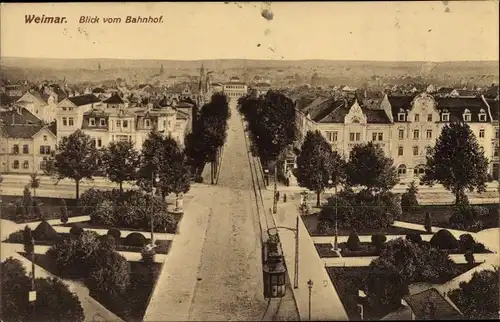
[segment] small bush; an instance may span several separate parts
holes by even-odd
[[[101,244],[102,247],[105,248],[113,250],[117,249],[116,248],[116,243],[115,238],[111,235],[101,235],[99,238],[99,240]]]
[[[42,221],[35,229],[33,232],[33,236],[35,240],[40,241],[53,241],[57,240],[59,236],[57,232],[55,230],[48,222],[44,221]]]
[[[453,235],[452,233],[445,229],[441,229],[435,234],[433,236],[430,241],[431,245],[440,249],[444,249],[448,250],[460,248],[457,240]]]
[[[71,234],[72,234],[76,236],[77,236],[81,235],[84,231],[85,230],[81,227],[77,225],[72,227],[71,226],[70,233]]]
[[[450,226],[456,229],[467,230],[481,230],[483,225],[480,217],[489,216],[489,211],[487,208],[479,206],[460,205],[455,207],[452,215],[449,220]]]
[[[387,239],[385,235],[386,234],[380,233],[375,233],[377,234],[373,234],[371,238],[372,245],[376,247],[379,250],[383,248],[385,243]]]
[[[408,187],[406,192],[403,193],[401,197],[401,206],[404,212],[405,211],[413,211],[417,210],[419,205],[417,197],[418,193],[418,188],[413,180]]]
[[[420,234],[421,233],[414,232],[413,233],[409,233],[406,235],[406,239],[414,243],[419,244],[422,242],[422,238]]]
[[[8,240],[9,242],[16,243],[24,243],[24,232],[23,230],[19,230],[21,231],[14,232],[9,235]]]
[[[347,248],[351,251],[356,251],[360,250],[361,246],[359,237],[355,229],[350,234],[346,243]]]
[[[459,238],[459,245],[461,250],[464,251],[468,251],[473,250],[475,242],[474,238],[470,235],[472,234],[462,234]]]
[[[120,240],[121,235],[121,231],[119,229],[115,228],[112,228],[108,230],[107,235],[113,236],[115,240],[115,242]]]
[[[145,243],[147,242],[145,237],[140,233],[132,233],[127,236],[126,237],[124,243],[125,245],[130,246],[142,247],[147,244]]]
[[[203,178],[200,174],[200,176],[198,176],[195,178],[195,182],[198,183],[203,183]]]
[[[141,252],[143,262],[149,265],[153,264],[155,262],[155,258],[156,252],[154,248],[150,249],[148,246],[144,246]]]

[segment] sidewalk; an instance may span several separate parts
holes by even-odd
[[[203,190],[202,193],[191,200],[189,203],[185,204],[185,212],[180,224],[179,234],[175,238],[164,264],[144,316],[143,321],[187,321],[191,304],[197,281],[198,267],[201,260],[203,246],[209,218],[211,215],[209,207],[205,206],[200,197],[211,198],[210,195],[203,195]]]
[[[96,321],[122,321],[120,318],[108,310],[89,295],[89,290],[81,283],[74,281],[65,280],[61,280],[70,287],[68,288],[77,295],[81,303],[85,317],[85,322]],[[32,264],[31,261],[20,255],[8,244],[2,243],[1,246],[1,260],[3,261],[11,256],[16,259],[20,260],[29,273]],[[36,277],[46,278],[55,276],[39,266],[35,265],[35,270]]]
[[[312,290],[312,297],[311,319],[316,321],[339,320],[347,321],[348,317],[344,307],[330,279],[322,261],[315,248],[314,243],[301,219],[299,222],[299,288],[293,290],[301,320],[308,320],[309,308],[309,291],[307,286],[307,282],[310,278],[314,284]],[[292,283],[294,279],[295,243],[295,234],[291,231],[283,229],[279,229],[279,234],[282,245],[289,276]],[[296,217],[298,215],[297,204],[291,203],[279,204],[278,208],[278,212],[275,217],[277,226],[295,227]]]

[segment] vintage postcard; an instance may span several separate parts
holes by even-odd
[[[0,143],[1,321],[300,321],[500,319],[499,128],[499,1],[337,1],[333,2],[224,2],[0,3]]]

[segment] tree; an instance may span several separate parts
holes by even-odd
[[[121,142],[111,142],[104,152],[102,156],[103,165],[107,176],[111,181],[119,184],[120,193],[123,191],[123,181],[131,181],[136,179],[136,173],[139,166],[139,154],[135,149],[133,143],[128,141],[123,141]]]
[[[23,195],[17,208],[17,214],[21,216],[24,220],[29,219],[32,215],[34,211],[33,210],[33,199],[30,191],[27,184],[27,186],[25,186],[23,191]]]
[[[96,170],[97,151],[90,137],[82,132],[81,130],[77,130],[67,137],[63,137],[60,145],[56,147],[56,154],[53,159],[49,160],[47,165],[46,172],[56,178],[58,182],[65,178],[69,178],[75,181],[76,187],[76,199],[78,202],[79,196],[79,188],[80,182],[84,179],[92,180]]]
[[[60,219],[63,224],[65,224],[68,222],[69,218],[68,210],[67,209],[67,205],[65,199],[61,198],[60,215]]]
[[[36,311],[34,312],[30,309],[28,299],[28,294],[31,290],[30,279],[27,275],[25,268],[19,260],[10,257],[1,263],[1,287],[2,291],[1,304],[2,309],[1,314],[1,321],[84,321],[84,313],[79,300],[77,296],[69,290],[67,286],[63,282],[56,278],[49,278],[45,279],[39,278],[36,281],[37,298],[35,303]]]
[[[421,182],[431,186],[437,182],[443,185],[444,187],[455,195],[457,205],[461,204],[461,195],[464,195],[466,189],[472,191],[484,192],[486,187],[487,177],[487,171],[489,162],[484,153],[484,149],[479,145],[475,136],[467,123],[461,123],[455,122],[444,126],[439,137],[436,141],[435,147],[431,149],[427,156],[426,170]]]
[[[424,226],[425,230],[429,233],[432,233],[432,220],[429,212],[426,212],[425,215],[425,219]]]
[[[329,143],[327,142],[319,131],[309,131],[306,135],[305,139],[302,145],[301,151],[297,159],[297,180],[300,186],[316,192],[317,196],[317,206],[320,207],[320,194],[326,189],[338,184],[343,174],[344,167],[343,160],[337,152],[333,151]],[[334,178],[336,182],[333,182]]]
[[[172,137],[168,136],[163,141],[160,159],[163,160],[159,167],[158,171],[159,179],[158,187],[164,197],[173,192],[177,193],[185,193],[189,191],[190,185],[190,173],[186,161],[185,154],[180,148],[178,144]]]
[[[163,162],[168,162],[162,158],[163,142],[163,138],[160,133],[153,129],[149,134],[142,146],[140,161],[140,166],[137,178],[137,183],[145,192],[151,192],[156,183],[154,179],[155,175],[159,175],[160,167]]]
[[[413,211],[417,209],[419,204],[418,203],[417,194],[418,196],[418,188],[414,181],[412,181],[408,187],[405,193],[402,194],[401,198],[401,202],[403,210],[408,211]]]
[[[468,319],[498,319],[498,313],[500,310],[500,302],[499,293],[500,287],[499,283],[500,279],[500,271],[497,266],[494,270],[485,270],[474,273],[470,281],[466,282],[461,282],[459,288],[450,292],[449,297],[457,306]]]
[[[393,160],[390,158],[385,156],[383,151],[380,146],[371,142],[367,142],[369,143],[357,145],[351,150],[349,160],[347,166],[347,183],[351,186],[364,186],[368,192],[386,191],[391,189],[398,181],[396,168],[393,165]]]
[[[36,172],[34,172],[34,173],[30,175],[30,181],[29,185],[32,190],[33,188],[33,196],[36,197],[36,189],[39,188],[40,184],[40,179]]]

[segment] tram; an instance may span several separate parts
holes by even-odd
[[[263,244],[263,270],[264,292],[264,298],[277,298],[285,296],[286,286],[286,268],[284,264],[284,259],[283,254],[279,240],[277,239],[277,235],[275,235]]]

